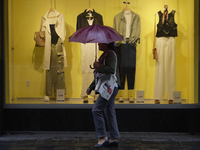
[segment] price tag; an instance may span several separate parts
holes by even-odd
[[[136,103],[144,103],[144,91],[137,91],[136,96]]]
[[[181,95],[181,91],[174,91],[173,94],[173,99],[175,104],[181,104],[182,100]]]
[[[56,98],[57,102],[64,102],[65,100],[65,90],[63,89],[57,89],[57,93]]]

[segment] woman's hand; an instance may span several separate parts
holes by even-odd
[[[95,61],[93,64],[93,66],[95,69],[99,68],[99,62]]]
[[[90,95],[92,90],[89,88],[88,88],[86,92],[88,96],[89,95]]]

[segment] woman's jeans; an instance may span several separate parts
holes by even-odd
[[[100,94],[96,101],[92,110],[93,117],[96,131],[97,137],[103,137],[107,136],[105,121],[104,115],[105,115],[109,130],[110,134],[110,138],[113,139],[117,139],[121,136],[119,134],[117,122],[116,115],[114,107],[115,96],[117,95],[118,91],[118,87],[115,87],[112,95],[109,100],[104,99]]]

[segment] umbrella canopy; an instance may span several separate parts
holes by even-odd
[[[74,42],[87,43],[110,43],[115,41],[119,41],[123,40],[123,37],[116,31],[112,28],[107,26],[99,25],[90,25],[92,26],[87,26],[82,28],[78,30],[73,34],[69,37],[69,42]]]

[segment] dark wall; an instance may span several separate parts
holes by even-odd
[[[4,23],[3,18],[4,18],[3,7],[3,1],[0,1],[0,97],[1,95],[0,100],[0,135],[2,134],[3,128],[2,129],[3,123],[3,99],[4,91],[3,93],[4,89],[4,58],[3,60],[4,56],[3,58],[4,54],[4,35],[3,30],[4,32],[4,25],[3,27]]]
[[[199,53],[198,57],[199,55],[198,60],[198,93],[200,93],[200,27],[199,29],[198,32],[199,30],[198,34],[198,38],[199,42],[198,40],[199,45],[198,43],[199,48],[199,52],[198,55]],[[200,7],[200,2],[198,3],[199,5],[199,10],[198,8],[199,14],[199,21],[198,19],[199,23],[198,25],[200,26],[200,9],[199,11]],[[199,98],[198,96],[199,101],[198,101],[200,105],[200,96],[199,94]]]
[[[91,110],[89,109],[77,110],[79,109],[67,109],[69,110],[61,109],[47,109],[43,110],[37,109],[31,109],[27,110],[23,109],[22,110],[18,109],[6,109],[4,115],[4,127],[5,131],[95,131]],[[200,109],[176,109],[168,110],[170,109],[158,110],[152,110],[154,109],[147,110],[137,109],[133,110],[123,109],[117,109],[116,111],[119,128],[120,132],[184,132],[195,133],[200,131],[200,121],[199,123]]]

